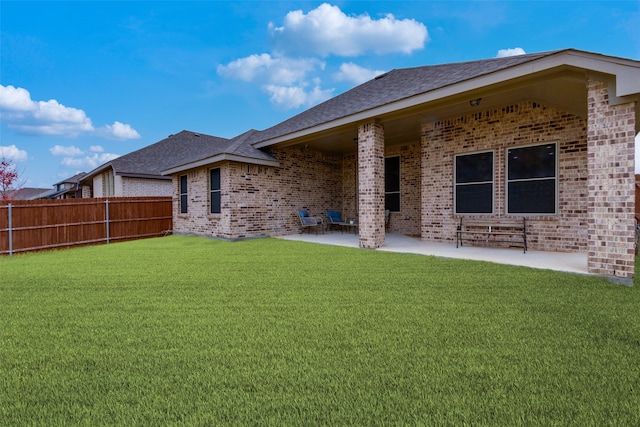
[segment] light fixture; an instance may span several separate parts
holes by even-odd
[[[476,107],[479,106],[480,102],[482,98],[477,98],[469,101],[469,102],[472,107]]]

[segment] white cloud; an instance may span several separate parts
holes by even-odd
[[[94,153],[93,154],[87,155],[83,157],[65,157],[61,162],[62,166],[77,168],[85,170],[89,170],[94,169],[98,166],[102,164],[111,161],[121,156],[116,154],[104,153],[100,154]]]
[[[0,160],[4,159],[5,160],[16,162],[26,161],[28,157],[27,151],[19,149],[16,145],[10,145],[8,146],[0,146]]]
[[[302,81],[306,78],[307,74],[318,69],[324,69],[325,65],[324,62],[312,58],[304,59],[295,59],[283,57],[275,57],[266,53],[258,55],[256,54],[233,61],[226,65],[220,65],[217,70],[220,75],[229,78],[233,78],[249,82],[255,81],[267,84],[288,85]]]
[[[13,111],[17,112],[22,111],[27,112],[35,108],[34,103],[30,98],[30,93],[26,90],[22,88],[16,88],[10,85],[6,87],[0,84],[0,112],[7,111]]]
[[[54,99],[47,101],[33,101],[26,89],[0,85],[0,115],[10,128],[25,133],[31,134],[76,136],[83,132],[90,132],[94,130],[91,121],[82,110],[65,106]]]
[[[122,140],[137,139],[141,138],[140,134],[128,124],[124,124],[120,122],[116,121],[111,125],[105,125],[103,131],[107,136]]]
[[[53,156],[78,156],[84,154],[82,150],[74,146],[66,146],[56,145],[48,150]]]
[[[217,72],[222,76],[260,84],[263,91],[269,94],[271,103],[284,108],[296,108],[302,106],[309,106],[327,99],[332,96],[333,89],[321,90],[319,80],[314,81],[314,88],[309,91],[305,88],[311,85],[309,74],[315,71],[324,69],[325,63],[315,58],[297,59],[275,56],[265,53],[258,55],[253,55],[233,61],[226,65],[220,65]]]
[[[517,48],[501,49],[499,50],[496,57],[499,58],[522,55],[526,54],[525,50],[519,47],[515,47]]]
[[[297,108],[301,106],[308,106],[316,104],[328,99],[333,95],[333,89],[323,90],[317,85],[310,91],[306,91],[304,87],[300,86],[289,86],[267,85],[263,88],[270,96],[271,102],[281,107],[288,108]]]
[[[333,54],[343,56],[355,56],[370,52],[380,54],[401,52],[408,54],[418,49],[422,49],[429,38],[427,29],[425,25],[412,19],[397,20],[391,13],[379,19],[372,19],[369,15],[348,16],[341,11],[339,7],[325,3],[306,14],[302,10],[291,11],[285,16],[283,26],[277,27],[271,22],[270,27],[272,35],[278,48],[285,52],[302,53],[313,53],[323,56]]]
[[[23,88],[17,88],[10,85],[6,86],[0,85],[0,117],[9,128],[22,133],[40,135],[56,135],[74,137],[84,133],[100,133],[120,139],[130,139],[141,137],[130,125],[125,125],[116,121],[113,126],[105,125],[106,131],[97,132],[91,120],[83,110],[66,106],[53,99],[46,101],[32,101],[29,91]]]
[[[385,71],[377,70],[372,70],[365,68],[359,66],[351,62],[347,63],[343,63],[340,67],[340,71],[333,75],[334,80],[339,81],[345,81],[350,82],[356,84],[360,84],[372,79],[379,75],[383,74]]]
[[[104,163],[119,157],[121,156],[117,154],[105,153],[103,147],[99,146],[91,146],[88,154],[84,151],[74,146],[66,146],[56,145],[49,149],[50,154],[56,156],[63,156],[61,163],[63,166],[87,170],[91,170]]]

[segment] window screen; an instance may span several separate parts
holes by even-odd
[[[494,155],[493,151],[455,155],[454,172],[455,179],[454,192],[455,214],[491,214],[493,211],[493,177],[494,173],[493,169]]]
[[[184,175],[180,176],[180,212],[182,213],[186,213],[188,212],[187,205],[187,175]]]
[[[507,213],[514,214],[555,214],[557,210],[557,143],[507,149]]]
[[[400,212],[400,157],[389,157],[385,159],[385,208],[392,212]]]
[[[220,168],[210,169],[210,213],[215,214],[221,213],[221,191],[220,172]]]

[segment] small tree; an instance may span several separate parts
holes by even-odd
[[[7,200],[12,198],[12,193],[17,190],[19,174],[16,169],[14,165],[9,161],[1,157],[0,162],[0,200]]]

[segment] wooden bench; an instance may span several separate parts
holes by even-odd
[[[456,232],[456,248],[463,245],[464,242],[473,242],[477,244],[488,246],[498,243],[507,244],[510,246],[522,247],[525,254],[527,250],[526,229],[526,218],[516,219],[492,218],[465,218],[461,217]]]

